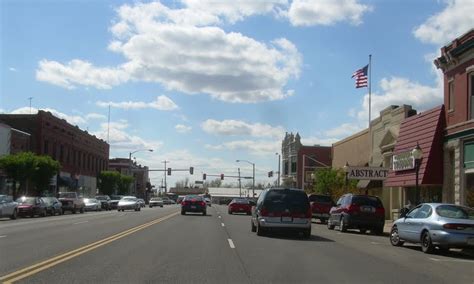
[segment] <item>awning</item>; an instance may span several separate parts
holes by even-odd
[[[379,180],[359,180],[358,185],[357,183],[357,188],[361,189],[365,189],[382,188],[383,186],[383,182]]]
[[[444,108],[442,105],[424,112],[407,118],[401,123],[399,135],[395,146],[394,153],[396,155],[409,152],[419,145],[423,152],[419,172],[419,185],[443,185],[443,146],[442,142],[445,124],[444,115]],[[389,187],[408,187],[415,186],[416,182],[416,170],[413,168],[399,171],[390,170],[384,186]]]
[[[76,185],[76,180],[75,180],[68,176],[58,176],[58,186],[75,187]]]

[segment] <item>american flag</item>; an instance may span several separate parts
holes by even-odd
[[[351,78],[354,78],[355,76],[356,84],[356,88],[368,87],[368,75],[367,77],[368,72],[368,65],[366,65],[366,66],[354,72]]]

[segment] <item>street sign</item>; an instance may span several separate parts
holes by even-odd
[[[362,180],[384,180],[387,178],[389,170],[388,168],[374,167],[356,167],[348,166],[347,169],[347,178],[349,179]]]

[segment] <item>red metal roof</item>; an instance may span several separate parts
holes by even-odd
[[[394,154],[398,154],[409,151],[415,148],[418,143],[423,152],[419,173],[419,185],[443,185],[443,150],[442,146],[443,130],[445,125],[444,118],[444,108],[442,105],[424,112],[407,118],[401,123],[399,135],[394,150]],[[384,186],[395,187],[402,187],[415,186],[415,169],[410,170],[396,172],[390,169],[387,180],[384,182]]]

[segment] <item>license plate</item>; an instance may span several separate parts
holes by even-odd
[[[239,211],[243,211],[244,209],[243,208],[239,208]]]
[[[368,206],[363,206],[362,208],[361,206],[361,211],[364,212],[368,212],[370,213],[374,211],[373,209],[375,208]]]
[[[469,246],[470,245],[474,245],[474,238],[469,238],[467,242]]]
[[[196,206],[191,206],[191,209],[196,209]]]
[[[281,221],[284,222],[292,222],[293,220],[293,218],[291,217],[281,217]]]

